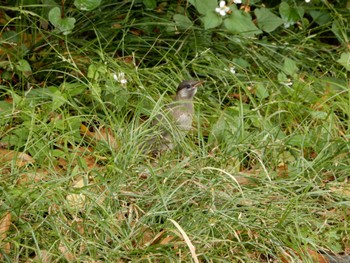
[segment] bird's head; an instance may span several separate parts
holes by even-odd
[[[190,100],[193,98],[197,91],[197,87],[203,83],[204,81],[187,80],[182,82],[181,82],[178,87],[176,93],[176,100]]]

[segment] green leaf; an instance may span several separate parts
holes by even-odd
[[[346,29],[344,27],[339,21],[335,20],[332,24],[332,28],[331,30],[340,42],[347,45],[349,41]]]
[[[200,0],[189,0],[190,3],[196,8],[199,13],[204,15],[210,12],[216,11],[215,10],[215,8],[218,7],[218,3],[217,0],[204,0],[206,1]]]
[[[101,65],[91,64],[88,69],[88,75],[87,73],[88,78],[96,80],[98,80],[101,75],[103,75],[102,76],[107,74],[107,69],[105,65]]]
[[[268,97],[269,95],[269,93],[264,84],[260,83],[257,83],[256,92],[256,96],[261,99],[264,99]]]
[[[30,65],[27,60],[22,59],[18,61],[16,65],[16,69],[21,72],[24,76],[28,77],[32,72],[31,66]]]
[[[51,93],[50,96],[52,97],[51,110],[54,111],[59,108],[66,103],[67,100],[66,99],[64,95],[55,87],[51,87],[47,90]],[[51,88],[51,90],[49,89]]]
[[[291,58],[286,58],[284,62],[283,69],[284,73],[288,75],[292,76],[297,73],[299,69],[298,68],[294,60],[290,59]]]
[[[0,104],[0,114],[5,111],[13,110],[12,109],[13,105],[12,104],[5,101],[2,101],[1,99]]]
[[[329,23],[332,19],[329,13],[330,12],[328,12],[324,10],[320,11],[316,10],[311,10],[310,13],[311,16],[315,22],[319,25],[323,25]]]
[[[61,11],[59,7],[55,7],[51,9],[49,13],[49,21],[56,27],[60,26],[59,25],[60,20],[62,19],[61,16]]]
[[[75,18],[71,17],[61,18],[61,11],[59,7],[55,7],[51,9],[49,13],[49,20],[55,27],[55,28],[59,30],[62,34],[67,35],[73,30],[75,22],[76,22]]]
[[[100,6],[101,0],[75,0],[74,3],[74,4],[79,10],[86,11],[90,11]]]
[[[322,120],[326,120],[328,116],[328,113],[323,111],[311,111],[310,114],[314,119]]]
[[[302,7],[298,7],[294,8],[289,6],[287,2],[282,2],[279,7],[279,11],[282,19],[283,19],[284,23],[284,26],[287,28],[292,25],[293,25],[298,21],[304,16],[304,10]]]
[[[257,18],[257,21],[259,28],[266,32],[271,32],[275,30],[278,27],[283,24],[283,20],[278,16],[273,13],[268,9],[266,8],[261,8],[259,9],[255,9],[255,11],[254,11]]]
[[[222,18],[218,16],[215,12],[208,12],[202,19],[204,23],[204,27],[205,29],[209,29],[217,27],[222,24]]]
[[[191,27],[193,24],[192,22],[187,16],[179,14],[175,14],[173,18],[174,18],[175,23],[178,28],[182,30],[185,30]]]
[[[76,82],[72,83],[68,82],[63,82],[60,87],[60,91],[61,89],[63,93],[73,97],[74,96],[81,95],[87,88],[88,87],[80,83]]]
[[[236,34],[240,34],[244,36],[251,37],[262,33],[262,31],[256,27],[252,20],[251,16],[247,13],[240,10],[235,9],[229,17],[223,21],[225,26],[231,33]]]
[[[338,64],[339,63],[346,68],[347,71],[350,71],[350,52],[346,52],[348,53],[342,53],[340,59],[337,60]]]
[[[294,134],[289,137],[289,140],[285,143],[288,145],[289,145],[301,148],[305,147],[309,147],[313,146],[312,140],[310,138],[310,134]]]
[[[290,82],[288,81],[290,81],[286,75],[287,74],[282,73],[284,72],[279,72],[281,73],[278,73],[277,78],[280,83]]]
[[[156,8],[157,6],[157,1],[155,0],[144,0],[142,1],[146,8],[152,10]]]

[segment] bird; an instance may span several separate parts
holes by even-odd
[[[205,81],[189,80],[185,80],[180,83],[176,91],[176,95],[171,103],[167,105],[164,114],[157,114],[151,123],[153,132],[150,139],[146,140],[145,146],[146,152],[150,152],[155,155],[158,155],[168,150],[172,150],[176,145],[176,143],[181,142],[192,127],[193,115],[194,112],[193,99],[197,91],[198,86],[202,84]]]

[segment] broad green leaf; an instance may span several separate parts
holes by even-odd
[[[328,113],[323,111],[311,111],[310,114],[314,119],[322,120],[326,120],[328,116]]]
[[[60,26],[59,25],[60,20],[62,19],[61,16],[61,11],[59,7],[55,7],[51,9],[49,13],[49,21],[56,27]]]
[[[271,32],[275,30],[278,27],[283,24],[283,20],[278,16],[273,13],[268,9],[266,8],[261,8],[259,9],[255,9],[255,11],[254,11],[257,18],[257,21],[259,28],[266,32]]]
[[[288,75],[292,76],[297,73],[299,69],[298,68],[294,60],[290,59],[291,58],[286,58],[284,62],[283,69],[284,73]]]
[[[314,21],[319,25],[323,25],[329,23],[332,19],[329,13],[325,10],[320,11],[316,10],[312,10],[311,9],[310,14],[313,20]]]
[[[250,67],[251,66],[249,62],[241,57],[233,59],[233,61],[236,65],[240,66],[240,67],[245,69]]]
[[[298,7],[294,8],[295,7],[290,7],[287,2],[282,2],[279,7],[279,11],[282,19],[283,19],[284,23],[284,26],[287,28],[292,25],[293,25],[298,21],[304,16],[304,10],[302,7]]]
[[[204,15],[210,12],[211,12],[215,11],[215,7],[216,9],[219,5],[217,0],[189,0],[190,3],[196,8],[199,13]]]
[[[173,16],[176,26],[180,29],[185,30],[191,27],[193,24],[192,22],[187,16],[179,14],[175,14],[174,17]]]
[[[204,23],[204,27],[205,29],[209,29],[217,27],[222,24],[222,18],[218,16],[215,12],[208,12],[202,19]]]
[[[75,18],[71,17],[69,17],[61,18],[61,11],[59,7],[55,7],[51,9],[49,13],[49,20],[55,27],[55,28],[59,30],[62,34],[67,35],[73,30],[75,22],[76,22]]]
[[[339,21],[335,20],[334,20],[332,24],[332,28],[331,30],[340,42],[344,44],[348,45],[349,41],[346,29],[344,27]]]
[[[236,34],[240,34],[249,37],[251,37],[262,33],[262,31],[256,27],[252,20],[251,16],[247,13],[240,10],[234,9],[228,18],[224,20],[224,24],[225,26],[231,33]]]
[[[51,110],[54,111],[59,108],[64,104],[65,104],[67,100],[66,99],[65,97],[58,88],[54,86],[51,86],[45,89],[48,94],[52,99],[51,108],[52,106]]]
[[[74,3],[75,6],[79,9],[83,11],[90,11],[100,6],[101,0],[75,0]]]
[[[306,147],[310,147],[313,145],[312,142],[310,134],[294,134],[289,137],[289,140],[285,143],[288,145],[289,145],[301,148]]]
[[[88,75],[87,73],[88,78],[96,80],[98,80],[101,74],[104,75],[108,74],[107,73],[107,69],[105,65],[101,65],[91,64],[88,69]]]
[[[155,0],[144,0],[142,1],[146,8],[149,9],[153,10],[154,9],[157,7],[157,1]]]
[[[72,96],[81,95],[87,88],[88,87],[82,84],[77,82],[71,83],[67,82],[63,82],[60,87],[60,91],[61,90],[66,94],[69,96]]]
[[[285,73],[281,72],[279,72],[277,76],[278,81],[281,83],[285,83],[290,81],[286,75]]]
[[[5,111],[13,110],[12,109],[13,105],[12,104],[5,101],[2,101],[1,99],[0,104],[0,114]]]
[[[260,83],[258,83],[256,89],[256,96],[261,99],[264,99],[268,97],[269,95],[269,93],[264,84]]]
[[[26,76],[29,76],[31,74],[32,70],[30,65],[27,60],[22,59],[18,61],[16,65],[16,69],[21,72]]]
[[[337,60],[337,62],[341,64],[343,66],[349,71],[350,71],[350,52],[346,52],[348,53],[342,53],[340,59]]]

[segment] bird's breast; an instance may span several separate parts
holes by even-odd
[[[187,112],[183,112],[178,115],[176,121],[180,129],[185,130],[190,130],[192,126],[192,114]]]

